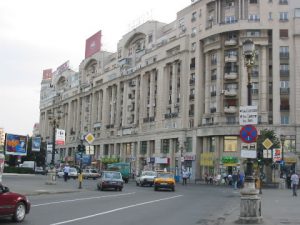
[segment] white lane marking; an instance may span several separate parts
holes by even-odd
[[[111,210],[95,214],[94,214],[87,216],[77,218],[70,220],[59,222],[51,224],[49,225],[58,225],[62,224],[71,223],[73,222],[82,220],[94,217],[111,213],[127,209],[139,206],[153,203],[163,201],[172,199],[184,196],[182,195],[178,195],[171,197],[167,198],[157,199],[158,200],[149,201],[132,205],[129,205],[124,207],[118,208]]]
[[[130,195],[135,194],[135,192],[131,192],[133,193],[128,193],[113,195],[97,196],[97,197],[81,198],[69,200],[59,201],[45,203],[33,205],[31,207],[43,206],[48,205],[64,203],[69,202],[82,201],[84,200],[97,199],[111,197],[116,197]]]

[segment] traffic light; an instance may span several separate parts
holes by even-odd
[[[261,150],[257,150],[257,159],[258,163],[262,163],[261,162],[263,158],[263,152]]]
[[[78,144],[77,150],[80,154],[81,153],[85,152],[85,146],[80,144],[79,146]]]

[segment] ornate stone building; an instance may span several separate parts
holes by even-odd
[[[256,44],[256,60],[251,72],[252,94],[252,105],[258,105],[258,130],[266,128],[275,130],[276,134],[284,136],[284,148],[288,164],[296,167],[299,160],[300,138],[300,63],[300,0],[199,0],[178,12],[176,20],[169,24],[153,21],[148,21],[124,35],[117,45],[117,52],[113,53],[101,51],[82,61],[78,72],[68,70],[56,72],[52,80],[42,80],[40,110],[40,130],[42,137],[51,141],[52,131],[48,114],[58,111],[59,128],[66,130],[66,144],[59,147],[60,160],[74,160],[77,146],[86,133],[91,133],[95,136],[93,163],[99,166],[104,158],[117,158],[131,163],[131,168],[138,171],[146,167],[159,169],[167,168],[177,173],[182,165],[192,171],[192,178],[201,178],[205,172],[212,173],[231,172],[236,169],[243,169],[240,149],[241,147],[239,117],[239,107],[247,105],[247,71],[244,65],[242,42],[249,38]]]

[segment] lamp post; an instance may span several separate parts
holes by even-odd
[[[284,169],[284,149],[285,135],[280,135],[280,139],[282,147],[282,151],[281,155],[282,153],[282,158],[281,162],[283,162],[281,164]]]
[[[247,163],[246,167],[244,187],[241,191],[241,197],[240,214],[238,222],[242,224],[257,224],[262,222],[261,207],[261,199],[257,196],[258,192],[255,187],[255,184],[253,176],[253,163],[251,158],[247,158]],[[252,106],[252,98],[251,94],[252,90],[251,76],[252,68],[255,62],[255,46],[252,40],[247,39],[243,43],[243,53],[245,62],[245,66],[247,69],[247,100],[248,106]]]
[[[49,179],[46,183],[47,184],[56,184],[56,177],[55,160],[55,156],[56,150],[55,146],[56,134],[56,128],[58,128],[59,124],[59,122],[62,116],[62,113],[59,106],[55,111],[54,107],[49,113],[48,116],[52,130],[52,149],[51,156],[50,169],[48,173]]]

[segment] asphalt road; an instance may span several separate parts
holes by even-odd
[[[199,185],[189,184],[185,186],[177,184],[175,192],[165,191],[160,191],[156,192],[150,187],[137,187],[134,182],[126,183],[122,192],[108,191],[98,191],[96,188],[96,181],[85,179],[83,189],[79,192],[30,196],[29,198],[32,204],[32,208],[30,213],[22,223],[24,225],[47,225],[70,224],[75,225],[79,224],[96,225],[151,225],[155,224],[160,225],[170,225],[219,224],[223,219],[223,215],[229,212],[234,207],[239,200],[239,192],[229,188],[213,186]],[[7,219],[0,219],[0,224],[15,224]],[[24,182],[30,182],[40,178],[35,176],[24,179]],[[66,185],[73,186],[77,186],[77,181],[70,180]]]

